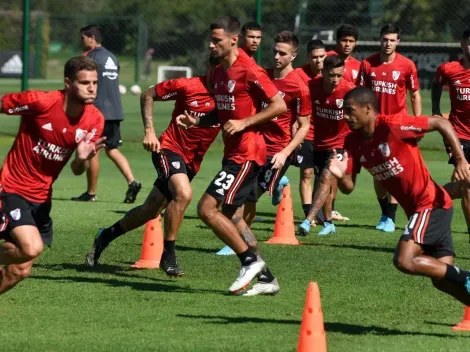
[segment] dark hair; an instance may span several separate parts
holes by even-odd
[[[464,31],[462,35],[462,39],[468,39],[470,36],[470,28],[468,28],[465,30]]]
[[[379,108],[375,93],[369,88],[362,86],[358,86],[349,91],[344,97],[344,101],[351,99],[356,103],[362,106],[369,104],[371,104],[376,112],[378,112]]]
[[[101,28],[97,25],[96,25],[92,24],[94,25],[89,25],[80,29],[81,36],[82,35],[84,35],[88,37],[94,37],[97,43],[102,43],[102,39]]]
[[[336,40],[338,41],[342,38],[350,36],[354,38],[357,42],[358,38],[358,32],[357,28],[353,25],[348,24],[344,24],[337,29],[336,34]]]
[[[311,52],[312,50],[321,49],[325,49],[325,45],[324,45],[323,41],[322,41],[318,39],[312,39],[314,40],[310,40],[307,45],[307,52]]]
[[[68,60],[64,66],[64,77],[69,78],[72,82],[76,79],[78,72],[83,70],[92,71],[97,71],[97,65],[94,60],[86,56],[78,56],[72,58]]]
[[[323,68],[326,70],[328,70],[333,68],[344,67],[344,60],[343,60],[337,55],[330,55],[326,57],[323,63]]]
[[[296,51],[300,43],[299,42],[298,38],[293,32],[289,31],[284,31],[280,32],[275,36],[274,41],[276,43],[286,43],[291,44],[294,48]]]
[[[263,30],[261,26],[261,25],[254,21],[250,21],[246,23],[245,23],[242,28],[241,31],[242,35],[245,35],[247,30],[260,31],[262,31]]]
[[[381,28],[380,35],[381,37],[386,34],[397,34],[397,38],[400,39],[401,29],[396,23],[390,23],[385,25]]]
[[[240,23],[235,17],[229,16],[218,16],[215,20],[215,21],[211,23],[210,28],[211,31],[215,29],[223,29],[225,32],[230,33],[235,35],[239,35],[240,33]]]

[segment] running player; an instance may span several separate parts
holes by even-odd
[[[376,94],[379,105],[379,113],[388,115],[401,114],[408,114],[406,94],[407,89],[410,93],[413,114],[420,117],[422,109],[420,93],[416,67],[414,62],[396,52],[396,48],[400,41],[400,27],[393,23],[381,27],[380,38],[381,47],[380,52],[373,55],[367,58],[361,63],[360,74],[361,84],[371,88]],[[395,217],[398,204],[396,200],[392,197],[388,198],[387,192],[380,185],[377,181],[373,181],[378,201],[381,207],[382,215],[376,228],[385,232],[393,232],[395,229]]]
[[[212,181],[198,204],[198,214],[202,221],[213,230],[216,235],[238,255],[242,268],[238,277],[228,290],[232,292],[237,292],[246,287],[253,278],[263,271],[266,262],[251,250],[240,236],[236,227],[249,229],[242,217],[237,226],[232,221],[237,209],[244,204],[255,184],[261,167],[266,162],[266,146],[262,135],[256,126],[286,112],[286,105],[264,70],[255,64],[243,50],[238,50],[237,45],[240,32],[240,24],[236,18],[229,16],[220,16],[210,25],[210,47],[212,55],[222,59],[222,64],[215,69],[213,77],[215,99],[219,118],[223,127],[224,157],[221,170]],[[199,121],[186,115],[180,123],[190,126]],[[263,101],[267,103],[267,107],[257,113],[257,109]],[[218,210],[222,204],[222,213]]]
[[[315,125],[314,148],[314,159],[316,182],[316,186],[324,169],[334,150],[340,155],[343,153],[343,148],[345,137],[350,131],[345,120],[343,118],[343,99],[347,92],[356,86],[343,78],[344,68],[345,63],[338,55],[330,55],[324,61],[322,73],[323,77],[318,80],[312,80],[309,85],[311,99],[313,120]],[[332,180],[332,187],[329,194],[323,206],[323,212],[324,220],[323,227],[317,235],[328,235],[336,232],[332,217],[332,208],[336,187],[336,183]],[[299,234],[304,235],[310,230],[310,222],[306,221],[306,228]]]
[[[433,114],[442,116],[440,105],[440,101],[443,85],[448,85],[451,105],[451,110],[449,116],[450,121],[459,138],[465,157],[470,161],[470,27],[463,32],[461,43],[461,47],[464,55],[462,59],[446,63],[439,66],[432,87],[432,108]],[[461,204],[468,230],[470,236],[470,188],[465,183],[462,187],[454,188],[448,187],[456,184],[452,184],[445,187],[447,191],[451,194],[452,198],[461,198]],[[450,159],[449,163],[455,166],[456,162],[451,150],[447,147]]]
[[[100,138],[104,124],[104,116],[93,104],[96,97],[98,80],[97,67],[94,61],[86,57],[76,57],[67,61],[64,68],[64,89],[49,92],[33,91],[0,95],[0,113],[22,116],[18,133],[14,143],[4,161],[0,174],[0,238],[6,240],[0,244],[0,264],[5,266],[0,269],[0,294],[4,293],[29,276],[33,263],[43,250],[43,244],[50,246],[53,238],[52,220],[50,216],[52,191],[52,185],[76,149],[76,154],[71,163],[72,172],[77,176],[85,172],[85,165],[104,145],[105,137]]]
[[[241,49],[250,57],[254,59],[254,55],[255,55],[261,43],[262,37],[262,29],[261,25],[254,21],[250,21],[243,25],[240,37],[241,41]]]
[[[451,225],[453,210],[451,198],[445,190],[433,181],[420,153],[417,142],[426,132],[438,131],[447,142],[457,163],[452,177],[459,182],[470,183],[469,165],[460,146],[459,140],[451,125],[447,120],[437,116],[412,117],[405,114],[397,115],[378,114],[379,108],[374,92],[365,87],[356,87],[344,97],[344,116],[353,132],[346,137],[344,146],[346,150],[342,159],[334,155],[325,173],[330,173],[324,180],[337,176],[340,190],[348,195],[354,190],[356,177],[362,167],[368,170],[376,180],[380,182],[387,191],[395,197],[403,208],[409,220],[396,248],[393,262],[396,268],[406,274],[425,276],[431,278],[433,285],[439,290],[450,295],[466,305],[470,305],[470,272],[458,268],[453,265],[455,255],[452,242]],[[313,207],[328,194],[327,181],[324,186],[316,193]]]
[[[210,113],[215,113],[215,104],[210,92],[212,88],[210,81],[212,70],[220,61],[215,59],[211,59],[205,76],[199,76],[191,78],[180,78],[160,83],[144,92],[141,97],[141,109],[145,132],[144,143],[144,148],[152,153],[153,164],[157,171],[158,177],[152,190],[143,204],[130,210],[123,218],[110,227],[98,231],[92,247],[87,254],[86,260],[87,266],[94,267],[106,247],[114,240],[120,236],[141,226],[158,215],[162,207],[168,202],[164,217],[164,251],[160,262],[162,270],[169,276],[180,276],[184,274],[176,259],[175,242],[184,217],[185,211],[192,199],[192,191],[190,183],[199,170],[203,157],[220,130],[220,125],[206,124],[207,128],[195,127],[186,131],[181,129],[177,125],[176,117],[186,112],[201,119],[201,125],[210,120]],[[175,99],[175,105],[169,127],[161,134],[160,139],[156,138],[153,123],[153,105],[155,101],[169,101]]]

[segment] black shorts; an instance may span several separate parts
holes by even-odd
[[[314,166],[315,176],[320,176],[324,168],[328,166],[328,161],[333,154],[333,150],[327,150],[323,151],[314,151]],[[338,158],[342,159],[342,155],[344,154],[344,149],[336,149],[337,154]]]
[[[408,223],[405,228],[401,238],[405,240],[411,240],[421,245],[424,250],[425,254],[438,258],[449,256],[455,256],[453,245],[451,229],[451,224],[453,213],[453,208],[448,209],[440,208],[435,208],[431,209],[425,209],[412,215],[409,219]]]
[[[187,175],[190,182],[195,177],[195,173],[190,169],[187,166],[181,155],[178,154],[167,149],[162,149],[160,153],[154,152],[152,154],[152,159],[153,163],[158,175],[158,177],[154,183],[154,186],[158,188],[166,198],[170,202],[173,198],[168,185],[170,179],[173,175],[182,173]]]
[[[466,159],[466,160],[470,162],[470,140],[459,139],[464,155]],[[453,157],[452,152],[449,146],[445,143],[446,151],[448,153],[449,159],[448,163],[454,165],[455,167],[456,163],[455,160]]]
[[[247,201],[253,202],[257,202],[259,198],[257,194],[257,187],[261,188],[262,192],[269,192],[269,195],[272,196],[273,191],[277,188],[281,179],[285,174],[288,168],[292,161],[290,158],[287,158],[284,165],[281,169],[273,170],[271,161],[273,157],[268,156],[265,164],[261,168],[257,179],[257,183],[248,197]]]
[[[122,146],[122,142],[120,130],[120,120],[106,120],[105,122],[103,131],[102,136],[106,136],[105,147],[108,150],[115,149],[121,146]]]
[[[304,140],[300,146],[295,150],[294,154],[294,158],[293,165],[297,167],[305,169],[309,169],[314,167],[314,158],[313,145],[313,141],[308,140]]]
[[[17,194],[2,192],[0,194],[1,210],[6,219],[7,226],[3,232],[0,232],[0,238],[11,241],[11,232],[14,228],[25,225],[35,226],[40,233],[44,244],[51,246],[53,237],[52,220],[50,217],[51,202],[37,203],[28,201],[23,197]]]
[[[256,183],[260,168],[254,161],[247,161],[242,164],[239,164],[229,160],[224,159],[222,163],[222,169],[211,182],[206,191],[210,195],[219,201],[223,201],[224,205],[240,206],[244,204],[246,200],[254,188]]]

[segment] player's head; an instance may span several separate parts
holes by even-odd
[[[89,104],[93,103],[96,97],[97,91],[98,74],[97,73],[97,65],[94,60],[86,56],[80,56],[71,58],[67,61],[64,67],[64,77],[65,93],[69,99],[82,104]]]
[[[297,37],[293,32],[287,31],[282,31],[275,36],[274,40],[273,53],[273,57],[276,69],[282,70],[293,62],[297,55],[297,50],[299,45],[299,41]]]
[[[325,58],[326,54],[325,45],[321,40],[317,39],[312,39],[307,45],[307,57],[309,65],[313,68],[318,72],[323,68],[323,62]]]
[[[343,77],[344,73],[344,61],[337,55],[330,55],[324,59],[323,63],[323,67],[322,71],[323,79],[330,90],[333,90],[339,83]]]
[[[378,103],[374,92],[369,88],[362,86],[358,86],[351,90],[345,95],[343,105],[343,116],[346,120],[351,130],[360,130],[371,124],[378,112]]]
[[[464,55],[467,59],[468,60],[470,60],[470,28],[468,28],[462,33],[461,47],[463,51]]]
[[[249,21],[243,25],[240,36],[242,44],[242,48],[250,55],[252,55],[257,51],[262,39],[262,27],[257,22],[253,21]]]
[[[346,56],[350,55],[354,49],[356,45],[358,38],[358,31],[356,27],[348,24],[344,24],[338,28],[336,34],[337,48],[338,52]]]
[[[240,22],[235,18],[231,16],[218,16],[215,20],[210,26],[210,47],[211,55],[215,57],[221,58],[225,58],[230,51],[237,48],[238,39],[241,29]]]
[[[395,23],[390,23],[385,25],[381,28],[380,35],[381,53],[386,55],[390,55],[395,52],[396,48],[400,41],[400,36],[401,30],[399,26]]]
[[[96,25],[89,25],[80,29],[81,38],[81,42],[84,50],[89,50],[94,48],[97,44],[101,44],[102,42],[102,36],[100,27]]]

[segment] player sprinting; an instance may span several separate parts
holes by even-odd
[[[310,81],[309,86],[312,108],[313,122],[315,126],[314,147],[314,159],[316,182],[317,187],[322,171],[327,165],[328,161],[335,150],[340,156],[343,152],[343,147],[345,138],[350,131],[346,121],[343,118],[343,107],[344,97],[355,85],[343,78],[345,63],[338,55],[330,55],[324,60],[321,79]],[[333,223],[332,212],[333,201],[336,193],[336,184],[334,180],[331,183],[331,188],[328,197],[325,201],[322,208],[324,219],[323,228],[319,231],[318,235],[327,235],[337,232]],[[307,219],[299,226],[300,230],[299,235],[305,235],[310,231],[311,221]]]
[[[414,62],[396,52],[396,48],[400,41],[400,27],[393,23],[382,26],[380,34],[380,41],[381,47],[379,52],[365,59],[361,64],[360,72],[361,84],[372,89],[376,94],[379,105],[380,113],[389,115],[396,114],[408,114],[406,94],[407,90],[409,91],[411,100],[413,115],[420,116],[422,111],[417,70]],[[392,197],[388,198],[387,194],[377,181],[374,181],[374,186],[379,204],[381,208],[382,214],[376,229],[386,232],[393,232],[395,229],[395,217],[398,204],[396,200]]]
[[[404,114],[398,115],[387,115],[379,114],[379,107],[374,92],[365,87],[356,87],[344,97],[344,115],[352,131],[346,138],[343,158],[333,156],[323,178],[324,184],[315,195],[313,208],[318,207],[317,203],[327,196],[329,180],[333,177],[337,177],[340,190],[348,195],[354,190],[356,177],[362,166],[391,194],[395,197],[403,208],[409,220],[396,248],[393,262],[397,269],[407,274],[430,277],[435,288],[450,295],[466,305],[470,305],[470,272],[458,268],[453,265],[454,259],[451,225],[453,210],[451,198],[445,190],[433,181],[420,153],[416,139],[431,131],[438,131],[448,143],[456,159],[456,165],[453,176],[457,182],[470,183],[469,165],[460,146],[459,140],[449,121],[437,116],[425,116],[415,117]]]
[[[205,224],[212,229],[217,236],[236,253],[240,260],[242,268],[236,280],[229,288],[229,292],[237,292],[247,286],[252,279],[261,273],[265,265],[265,261],[252,251],[240,236],[236,226],[232,221],[237,209],[244,204],[255,184],[261,167],[266,161],[266,147],[263,136],[258,129],[258,125],[284,113],[286,109],[285,103],[263,69],[256,65],[244,51],[237,48],[240,24],[236,18],[229,16],[220,16],[210,25],[210,49],[213,56],[222,59],[222,64],[215,69],[213,79],[215,100],[217,105],[217,113],[223,129],[224,153],[221,170],[212,181],[198,203],[198,215]],[[199,121],[187,115],[180,120],[181,125],[190,127]],[[256,112],[262,101],[267,103],[266,109]],[[241,217],[238,227],[248,227]],[[218,210],[222,205],[222,213]]]
[[[97,265],[100,257],[105,248],[115,239],[157,217],[165,203],[168,203],[164,217],[164,249],[160,263],[162,268],[168,276],[182,276],[184,272],[176,259],[175,242],[184,217],[185,211],[192,199],[192,191],[190,183],[199,170],[205,153],[215,139],[220,129],[220,125],[207,124],[208,116],[215,111],[215,103],[211,94],[211,86],[210,79],[212,71],[219,62],[215,59],[211,59],[205,76],[198,76],[190,78],[181,78],[165,81],[150,88],[141,95],[141,110],[145,134],[143,144],[145,149],[152,152],[152,160],[158,175],[152,190],[143,204],[130,210],[123,218],[110,227],[99,230],[93,244],[86,257],[86,264],[90,267]],[[170,123],[158,140],[153,125],[153,105],[155,101],[170,101],[175,100],[175,105]],[[188,130],[183,130],[177,126],[176,116],[186,112],[192,116],[197,117],[205,128],[197,126]]]
[[[459,139],[466,159],[470,161],[470,27],[462,33],[461,47],[464,55],[462,59],[445,63],[439,66],[432,86],[432,108],[433,114],[442,116],[440,105],[440,100],[442,93],[442,85],[448,85],[451,108],[449,119]],[[468,230],[470,236],[470,190],[467,184],[460,185],[452,183],[445,187],[453,198],[461,198],[461,204]],[[456,165],[456,160],[451,150],[447,147],[450,159],[449,160],[450,164]]]
[[[113,162],[127,181],[128,187],[125,197],[124,203],[134,203],[135,200],[142,187],[141,183],[135,179],[127,158],[121,152],[118,148],[122,145],[120,125],[124,118],[119,89],[119,71],[120,69],[118,61],[114,54],[102,46],[102,36],[101,29],[95,25],[90,25],[80,29],[81,38],[83,47],[86,51],[84,55],[91,58],[97,63],[98,71],[98,90],[95,102],[96,107],[101,111],[105,118],[105,124],[103,136],[106,136],[106,142],[105,153]],[[87,176],[87,191],[77,197],[71,197],[75,201],[96,201],[97,186],[100,167],[99,160],[99,153],[90,162],[86,172]]]
[[[77,176],[85,172],[85,163],[97,153],[104,145],[105,137],[100,138],[104,124],[104,117],[93,104],[96,97],[98,80],[97,67],[94,61],[86,57],[76,57],[67,61],[64,68],[64,89],[47,92],[34,90],[0,96],[0,112],[10,115],[22,115],[18,133],[12,147],[5,158],[0,174],[0,237],[5,241],[0,244],[0,264],[5,266],[0,269],[0,294],[4,293],[29,276],[33,263],[43,250],[44,244],[50,246],[53,238],[53,223],[50,217],[52,190],[52,185],[74,152],[77,151],[71,163],[72,172]]]
[[[241,44],[240,48],[250,57],[254,59],[254,57],[261,43],[262,37],[262,29],[261,25],[254,21],[249,21],[243,25],[240,36]]]

